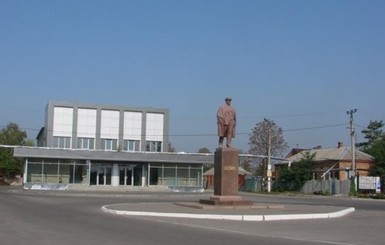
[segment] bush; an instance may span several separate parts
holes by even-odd
[[[279,179],[277,185],[277,189],[285,191],[300,191],[305,182],[312,179],[311,172],[313,160],[315,155],[311,155],[307,152],[301,160],[292,164],[290,168],[281,168],[279,172]]]

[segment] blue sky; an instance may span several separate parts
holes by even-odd
[[[195,152],[203,146],[213,151],[217,147],[216,124],[216,111],[227,96],[231,96],[238,115],[237,135],[233,145],[247,152],[249,134],[254,126],[265,118],[271,119],[284,130],[284,137],[290,147],[308,148],[320,145],[325,148],[335,147],[339,140],[350,146],[347,111],[355,108],[359,110],[354,115],[358,141],[363,139],[361,131],[372,120],[385,120],[384,100],[385,80],[385,0],[358,1],[328,0],[319,1],[197,0],[86,1],[62,1],[48,0],[26,1],[0,0],[0,82],[1,86],[0,107],[0,126],[4,127],[10,122],[15,122],[22,128],[27,130],[29,138],[35,138],[39,130],[44,124],[44,110],[48,100],[69,101],[101,104],[167,108],[170,112],[170,141],[178,151]]]

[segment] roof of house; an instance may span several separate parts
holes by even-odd
[[[345,147],[339,147],[337,148],[321,149],[317,149],[305,150],[298,153],[289,157],[288,160],[291,162],[296,162],[302,159],[305,155],[305,154],[309,153],[310,155],[315,154],[314,161],[351,161],[352,157],[351,150],[351,148]],[[373,161],[374,157],[361,151],[357,150],[356,149],[355,157],[356,161]]]
[[[249,172],[240,167],[238,167],[238,174],[241,175],[251,175],[253,174]],[[212,168],[207,171],[203,173],[203,176],[214,175],[214,167]]]
[[[294,148],[287,154],[286,158],[287,158],[305,150],[306,150],[308,149],[298,148]]]

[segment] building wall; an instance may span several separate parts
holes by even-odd
[[[359,162],[357,163],[356,164],[357,172],[359,176],[369,176],[370,174],[370,169],[372,168],[373,164],[374,163],[366,162]]]
[[[168,136],[169,128],[169,117],[167,109],[148,108],[117,106],[112,106],[52,101],[48,103],[46,110],[46,120],[44,136],[45,147],[76,149],[89,149],[125,151],[147,151],[156,150],[164,152],[168,152],[169,141]]]
[[[351,161],[341,161],[339,164],[339,169],[340,169],[339,173],[340,177],[339,180],[348,180],[349,178],[349,173],[350,172],[346,171],[352,167],[352,165]]]
[[[51,101],[46,107],[45,124],[38,134],[38,147],[19,147],[14,149],[14,155],[24,159],[24,184],[52,184],[67,185],[71,184],[84,185],[137,186],[153,185],[157,186],[192,187],[202,189],[203,183],[203,164],[213,164],[213,156],[197,154],[188,154],[168,153],[169,141],[169,115],[167,109],[118,106],[112,106]],[[146,153],[155,149],[156,153]]]

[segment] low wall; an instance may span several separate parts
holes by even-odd
[[[301,190],[304,194],[320,194],[341,195],[348,195],[350,190],[350,180],[342,180],[344,181],[336,180],[310,180],[305,183]]]
[[[69,186],[69,184],[64,184],[46,183],[24,183],[24,189],[33,190],[67,190]]]

